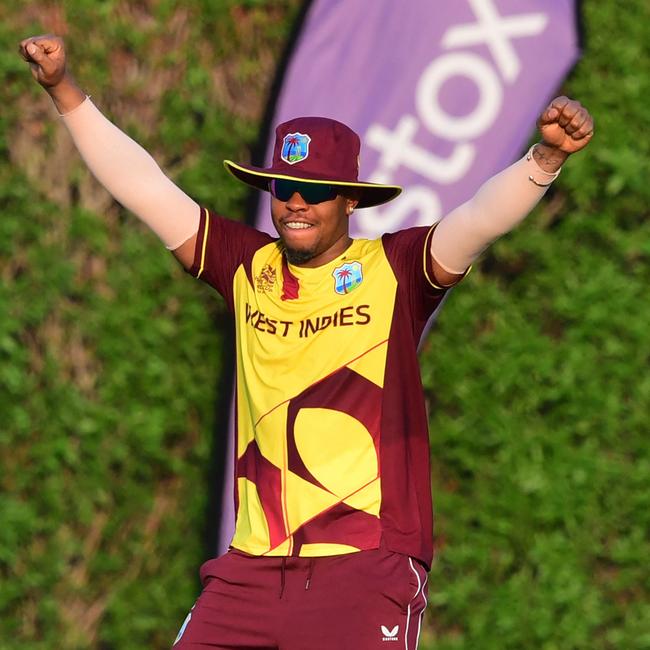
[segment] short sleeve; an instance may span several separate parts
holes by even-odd
[[[233,311],[233,279],[238,268],[242,265],[249,266],[255,251],[275,240],[271,236],[245,224],[222,217],[202,207],[193,264],[188,273],[215,288],[224,298],[230,310]]]
[[[420,320],[426,321],[444,297],[447,289],[435,283],[431,256],[429,252],[432,233],[436,225],[409,228],[393,233],[385,234],[382,238],[385,254],[397,278],[399,290],[404,294],[414,316]]]

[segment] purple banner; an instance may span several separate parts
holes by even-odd
[[[446,2],[378,0],[313,1],[293,57],[289,65],[275,113],[274,124],[302,115],[321,115],[335,118],[351,126],[362,138],[360,180],[401,184],[405,193],[386,206],[356,212],[351,224],[353,236],[374,237],[406,226],[432,224],[472,195],[483,181],[515,159],[532,133],[538,113],[553,95],[579,55],[574,0],[450,0]],[[268,201],[264,196],[257,217],[258,228],[272,232]],[[267,148],[267,162],[272,154],[272,139]]]
[[[362,138],[360,180],[403,185],[403,195],[385,206],[355,211],[351,224],[352,236],[375,238],[380,234],[415,225],[432,224],[475,193],[481,183],[520,155],[535,126],[536,118],[580,55],[575,0],[405,0],[313,0],[285,76],[273,119],[273,125],[297,116],[318,115],[335,118],[351,126]],[[269,197],[262,196],[256,222],[258,228],[274,233],[270,218]],[[223,520],[222,540],[226,547],[232,532],[232,525]],[[226,488],[224,502],[232,516],[232,490]],[[273,143],[273,128],[265,162],[270,162]]]

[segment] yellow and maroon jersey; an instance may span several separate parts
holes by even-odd
[[[357,239],[338,259],[315,269],[288,264],[280,241],[250,227],[202,210],[194,263],[190,273],[213,286],[224,298],[235,319],[237,368],[235,481],[236,525],[232,546],[253,555],[284,556],[326,556],[377,548],[382,538],[388,549],[415,557],[429,565],[432,557],[432,517],[427,420],[416,350],[424,326],[445,292],[433,283],[428,251],[431,228],[414,227],[372,240]]]

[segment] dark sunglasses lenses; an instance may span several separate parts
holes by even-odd
[[[311,204],[315,204],[331,200],[337,196],[338,192],[336,187],[328,184],[313,183],[282,179],[272,179],[270,187],[271,193],[278,199],[282,201],[288,201],[294,193],[299,193],[306,202]]]

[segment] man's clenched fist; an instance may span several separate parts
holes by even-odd
[[[538,121],[538,127],[542,136],[542,143],[555,148],[567,154],[575,153],[585,147],[593,136],[594,124],[591,114],[578,101],[572,100],[564,96],[554,98],[542,113]]]
[[[62,81],[66,72],[66,55],[63,40],[59,37],[47,34],[28,38],[20,42],[19,51],[21,55],[30,65],[32,76],[46,89],[52,88]]]

